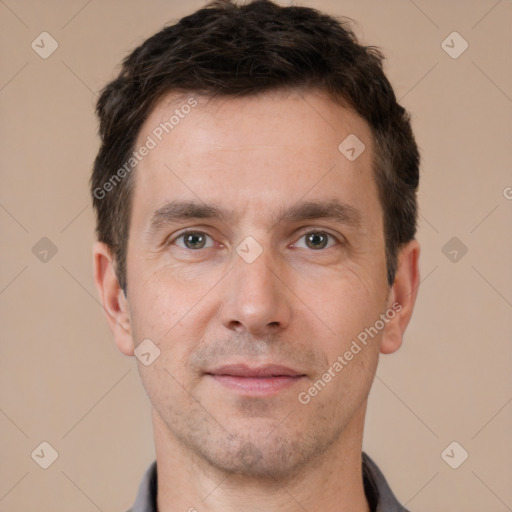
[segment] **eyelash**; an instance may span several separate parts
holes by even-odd
[[[205,235],[213,240],[212,236],[205,232],[196,230],[189,230],[179,234],[179,235],[172,239],[168,240],[165,244],[166,248],[167,247],[174,244],[178,240],[183,238],[188,235],[193,234],[198,235]],[[320,230],[311,230],[303,233],[299,238],[299,240],[303,238],[308,235],[315,234],[327,235],[327,236],[336,241],[338,245],[344,245],[344,242],[332,234],[326,231]],[[209,247],[198,249],[190,249],[185,247],[177,246],[182,249],[193,252],[198,252],[204,249],[208,249],[212,247]],[[320,249],[314,252],[321,252],[333,247],[333,246]]]

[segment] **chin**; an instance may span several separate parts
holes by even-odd
[[[271,431],[261,432],[259,436],[254,432],[247,432],[243,435],[231,436],[226,439],[216,441],[210,438],[210,442],[201,446],[198,455],[207,460],[209,464],[219,470],[252,479],[276,481],[281,481],[291,478],[295,475],[318,454],[324,451],[321,440],[312,436],[306,436],[283,432],[277,435]]]

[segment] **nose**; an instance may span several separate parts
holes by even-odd
[[[278,268],[277,261],[272,255],[270,249],[266,249],[255,261],[249,263],[235,253],[233,260],[233,268],[228,274],[224,283],[223,306],[221,312],[222,323],[227,328],[234,331],[245,331],[253,335],[263,335],[274,334],[288,326],[291,316],[291,311],[289,302],[291,294],[282,268]]]

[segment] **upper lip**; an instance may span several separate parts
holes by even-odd
[[[289,376],[302,376],[304,374],[291,368],[280,365],[272,364],[256,367],[252,367],[242,364],[232,364],[230,365],[225,365],[212,370],[206,373],[217,375],[224,375],[244,377],[259,377],[261,378],[266,377]]]

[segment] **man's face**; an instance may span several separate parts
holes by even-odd
[[[366,401],[378,359],[381,330],[333,377],[305,404],[298,400],[299,393],[308,391],[349,348],[360,332],[375,324],[388,305],[382,211],[372,169],[373,152],[370,129],[362,118],[330,101],[324,94],[286,92],[243,98],[198,98],[195,108],[179,110],[188,98],[166,97],[152,112],[140,132],[136,148],[146,143],[149,135],[157,144],[136,168],[127,261],[128,305],[134,347],[147,338],[159,348],[161,354],[150,366],[139,365],[142,380],[153,405],[158,426],[166,437],[216,467],[251,474],[288,475],[332,446],[349,427],[362,428]],[[337,148],[352,133],[367,147],[353,162]],[[225,216],[182,216],[188,209],[176,207],[177,203],[194,203],[198,209],[214,206]],[[178,110],[183,114],[167,135],[157,128]],[[339,203],[338,217],[319,211]]]

